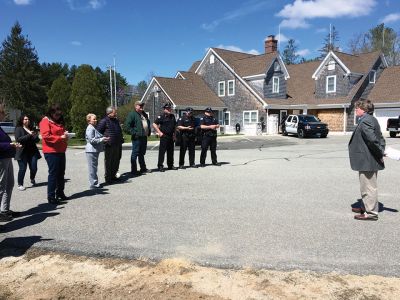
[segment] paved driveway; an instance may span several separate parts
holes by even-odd
[[[379,174],[379,196],[383,207],[378,222],[354,221],[350,206],[359,198],[358,174],[350,170],[347,151],[348,136],[331,136],[326,139],[298,139],[294,137],[237,137],[220,139],[221,148],[218,152],[219,161],[224,163],[221,167],[208,166],[200,169],[190,169],[161,173],[157,172],[134,179],[124,177],[125,182],[105,187],[99,195],[87,191],[87,167],[84,153],[80,149],[68,150],[66,194],[73,198],[56,209],[46,203],[46,167],[44,159],[40,160],[38,179],[40,186],[22,192],[15,190],[12,201],[12,209],[24,211],[23,217],[1,226],[2,244],[15,244],[94,255],[109,255],[133,258],[158,259],[169,257],[183,257],[200,264],[227,267],[247,267],[345,272],[359,274],[400,275],[400,216],[397,211],[400,207],[400,187],[399,182],[400,162],[387,160],[387,169]],[[120,172],[130,171],[130,150],[124,150]],[[150,149],[146,156],[148,167],[156,168],[157,151]],[[387,139],[388,143],[400,150],[400,139]],[[101,163],[99,174],[103,174],[103,167]],[[178,150],[174,159],[178,161]]]

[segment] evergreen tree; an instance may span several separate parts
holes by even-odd
[[[70,95],[71,97],[71,86],[64,75],[60,75],[57,79],[53,81],[51,88],[47,94],[48,96],[48,102],[49,106],[58,103],[60,107],[63,112],[65,121],[67,128],[71,128],[70,114],[71,106]]]
[[[45,91],[41,84],[41,67],[38,61],[38,57],[36,52],[30,41],[22,34],[22,28],[18,22],[11,28],[11,34],[3,41],[0,53],[0,97],[5,100],[8,106],[18,109],[29,115],[36,120],[40,117],[46,106],[46,96]]]
[[[87,65],[81,65],[76,71],[72,86],[71,101],[72,107],[70,113],[71,121],[74,132],[76,132],[77,136],[83,138],[87,124],[86,121],[86,115],[89,113],[93,113],[100,117],[104,115],[105,110],[107,103],[104,98],[104,94],[101,90],[101,86],[95,72],[91,66]]]
[[[146,81],[143,80],[141,81],[137,84],[137,94],[141,97],[142,97],[147,89],[148,85]]]
[[[323,47],[318,51],[322,54],[320,54],[320,59],[324,59],[325,57],[329,52],[330,51],[338,51],[339,49],[338,45],[337,44],[339,40],[339,34],[334,25],[333,27],[332,25],[331,32],[327,34],[328,35],[324,38],[324,42]]]
[[[297,45],[295,45],[295,40],[290,38],[282,54],[282,56],[284,63],[288,65],[291,64],[296,64],[299,59],[299,55],[296,54],[297,50]]]

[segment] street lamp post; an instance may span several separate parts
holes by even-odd
[[[159,86],[155,86],[154,88],[153,97],[153,121],[155,121],[155,112],[156,98],[158,98],[158,93],[159,95],[160,91],[158,87]]]

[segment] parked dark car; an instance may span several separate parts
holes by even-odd
[[[195,117],[195,134],[196,136],[195,141],[195,145],[201,145],[202,143],[202,131],[200,127],[200,118]],[[175,144],[176,146],[180,146],[181,140],[181,134],[179,130],[176,130],[176,139]]]
[[[329,130],[327,124],[320,121],[316,116],[312,115],[297,115],[289,115],[286,119],[285,124],[282,135],[295,134],[300,138],[303,138],[313,136],[321,137],[322,138],[326,138],[328,134]]]
[[[397,118],[389,118],[387,121],[387,126],[386,130],[389,131],[390,137],[395,138],[396,136],[400,131],[400,116]]]

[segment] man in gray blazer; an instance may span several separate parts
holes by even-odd
[[[369,100],[360,99],[355,104],[355,115],[359,118],[359,122],[353,133],[348,145],[351,168],[359,173],[360,188],[362,200],[361,207],[352,209],[352,212],[359,213],[353,217],[357,220],[378,220],[378,213],[377,184],[377,172],[384,169],[384,163],[383,159],[385,147],[385,141],[382,135],[379,123],[373,115],[374,107],[373,103]]]

